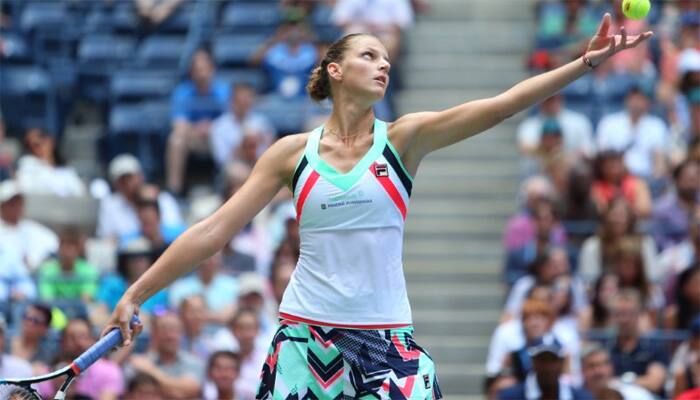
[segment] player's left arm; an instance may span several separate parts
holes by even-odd
[[[396,121],[396,126],[404,126],[411,136],[410,147],[413,153],[423,155],[473,136],[494,126],[513,115],[532,106],[554,94],[589,71],[589,67],[580,58],[553,70],[524,80],[503,93],[493,97],[468,102],[443,111],[409,114]],[[585,56],[595,67],[621,50],[635,47],[653,35],[651,31],[628,37],[623,27],[619,35],[609,34],[611,19],[610,14],[605,14],[596,34],[589,43]]]

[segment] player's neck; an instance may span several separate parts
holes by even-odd
[[[361,135],[371,131],[374,121],[374,114],[372,109],[361,109],[354,107],[348,107],[339,111],[335,110],[325,125],[324,131],[330,133],[343,141],[352,140]]]

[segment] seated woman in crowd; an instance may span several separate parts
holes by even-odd
[[[660,287],[651,283],[647,277],[646,272],[652,268],[644,265],[641,243],[638,237],[625,237],[619,243],[615,251],[613,258],[613,271],[618,279],[618,284],[619,288],[630,288],[635,289],[640,293],[642,302],[644,306],[644,312],[640,319],[640,331],[647,331],[653,329],[657,326],[657,318],[663,309],[665,300],[663,293]]]
[[[600,210],[605,210],[614,198],[622,197],[633,209],[637,218],[644,218],[650,215],[652,208],[652,200],[649,188],[644,180],[634,176],[628,172],[625,166],[623,153],[613,150],[608,150],[598,154],[594,163],[594,180],[591,188],[591,192],[594,199]]]
[[[676,399],[682,394],[700,388],[700,312],[689,325],[690,337],[680,345],[674,355],[673,361],[671,363],[670,369],[673,375],[673,398]]]
[[[637,237],[641,244],[643,263],[644,267],[653,268],[656,264],[656,249],[652,236],[637,234],[636,218],[629,204],[622,198],[618,197],[610,201],[604,213],[597,234],[584,241],[579,257],[578,275],[587,283],[592,285],[601,273],[612,270],[613,255],[618,244],[623,237],[628,236]],[[657,271],[647,269],[646,274],[653,282],[658,279]]]
[[[664,312],[664,328],[671,330],[685,330],[689,329],[694,318],[700,314],[700,263],[695,265],[683,271],[678,277],[675,288],[672,292],[676,294],[674,299],[668,299],[673,302],[668,305]]]
[[[31,128],[24,134],[24,143],[27,153],[19,159],[16,179],[27,194],[41,194],[63,196],[81,196],[86,194],[86,187],[74,169],[66,164],[56,144],[55,138],[40,128]]]
[[[611,313],[612,300],[619,289],[619,279],[614,273],[608,272],[600,275],[593,285],[590,296],[590,304],[581,314],[579,321],[579,330],[585,332],[592,330],[611,330],[614,326]]]

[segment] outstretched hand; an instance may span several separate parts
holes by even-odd
[[[611,15],[607,12],[603,17],[597,32],[594,37],[590,41],[585,55],[590,59],[594,66],[597,66],[615,54],[626,49],[634,48],[644,41],[653,36],[653,31],[648,31],[638,35],[628,36],[624,26],[620,27],[620,34],[615,35],[610,33],[611,19]]]
[[[143,329],[142,323],[138,323],[131,325],[131,320],[133,315],[138,315],[139,311],[139,306],[135,303],[132,302],[125,297],[123,297],[116,306],[108,322],[102,332],[101,336],[105,335],[113,329],[120,329],[122,336],[122,346],[128,346],[133,342],[134,338],[140,334]]]

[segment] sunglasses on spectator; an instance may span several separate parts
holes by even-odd
[[[23,320],[30,322],[31,322],[36,325],[44,325],[47,323],[46,322],[43,318],[29,315],[24,315],[23,318]]]

